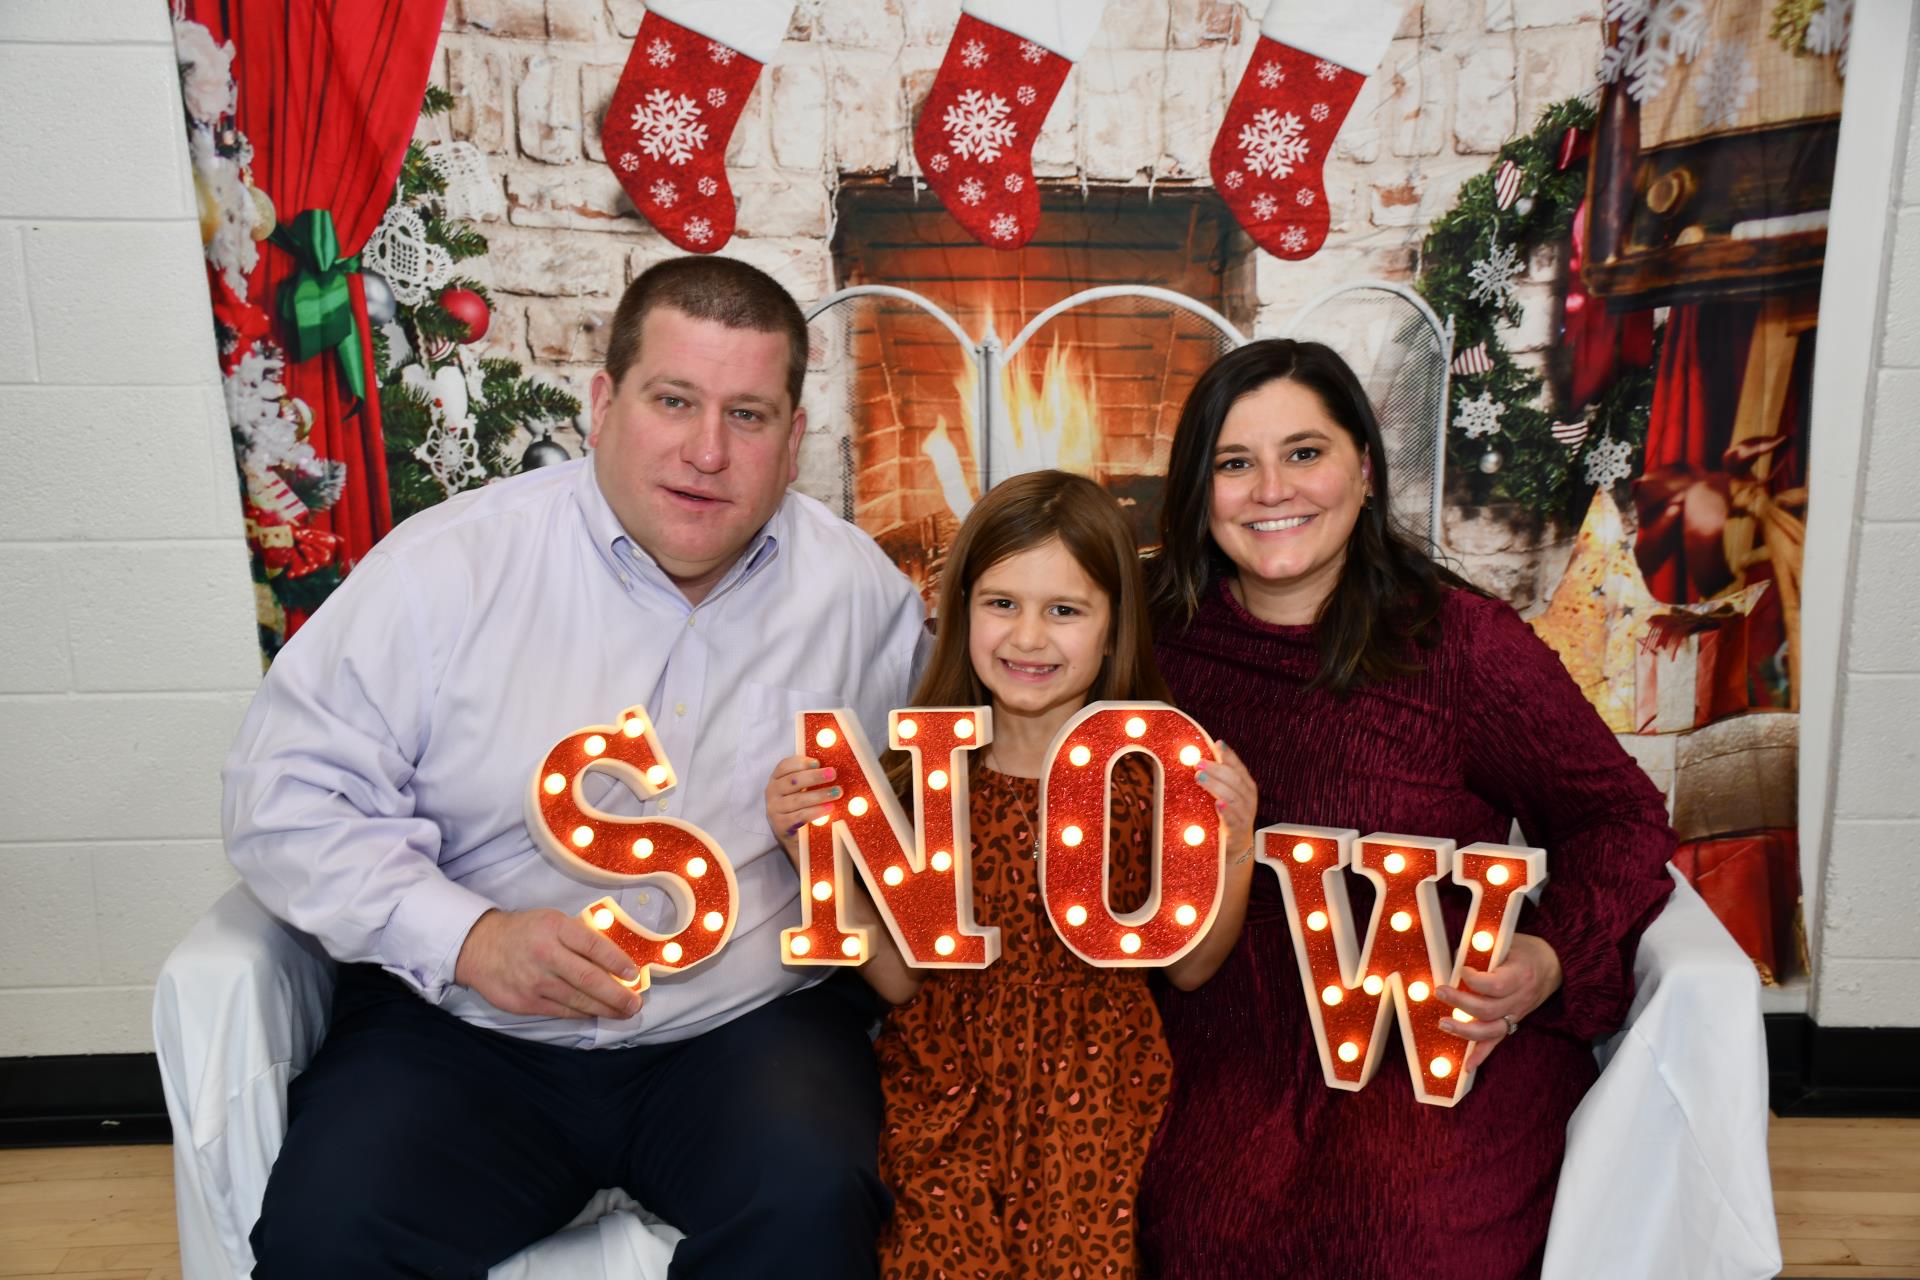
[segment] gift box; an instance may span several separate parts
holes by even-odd
[[[1640,733],[1682,732],[1749,710],[1749,619],[1768,586],[1763,580],[1733,595],[1691,605],[1668,606],[1655,616],[1641,639],[1635,656],[1634,731]]]
[[[1800,971],[1800,946],[1796,919],[1799,906],[1798,835],[1791,829],[1768,829],[1750,833],[1683,842],[1672,860],[1755,964],[1764,983],[1771,985]]]

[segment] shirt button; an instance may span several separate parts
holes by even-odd
[[[648,894],[644,892],[640,892],[635,895],[635,903],[642,906],[647,905],[650,899]]]
[[[623,587],[630,586],[630,577],[623,573],[619,577],[619,581]]]
[[[684,717],[686,710],[684,703],[676,703],[674,710],[675,717]]]
[[[662,800],[659,805],[659,812],[663,814],[669,812],[669,802],[665,800]]]

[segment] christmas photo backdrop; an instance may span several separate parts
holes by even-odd
[[[1796,827],[1799,583],[1809,429],[1806,406],[1852,0],[1614,0],[1545,5],[1519,0],[1022,0],[459,0],[280,7],[248,0],[179,0],[174,22],[214,311],[269,658],[392,523],[456,493],[584,451],[583,403],[621,288],[654,261],[684,251],[734,255],[769,270],[810,310],[814,338],[800,487],[873,534],[930,595],[956,523],[991,483],[1039,465],[1076,469],[1115,492],[1146,542],[1179,403],[1207,362],[1246,338],[1284,333],[1333,341],[1357,366],[1388,420],[1402,521],[1530,619],[1664,793],[1683,842],[1679,861],[1770,981],[1800,972]]]

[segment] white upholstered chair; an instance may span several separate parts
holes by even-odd
[[[1573,1117],[1547,1246],[1546,1280],[1644,1280],[1655,1275],[1704,1280],[1756,1280],[1778,1274],[1780,1261],[1767,1161],[1767,1072],[1756,975],[1747,959],[1690,887],[1677,879],[1675,894],[1642,940],[1635,966],[1638,988],[1628,1026],[1596,1050],[1605,1070]],[[226,1280],[251,1274],[248,1239],[286,1125],[286,1085],[307,1064],[326,1031],[334,967],[314,941],[272,918],[242,886],[222,897],[170,956],[158,978],[154,1031],[174,1140],[176,1194],[183,1273],[190,1280]],[[493,1269],[496,1280],[526,1277],[664,1277],[678,1233],[615,1192],[601,1192],[571,1226]]]

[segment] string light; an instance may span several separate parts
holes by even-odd
[[[583,825],[575,828],[570,837],[575,847],[584,849],[594,841],[594,833],[591,827]]]
[[[1125,731],[1128,737],[1138,739],[1146,733],[1146,722],[1143,718],[1136,716],[1126,720]]]
[[[1354,1062],[1360,1055],[1360,1046],[1352,1041],[1346,1041],[1339,1046],[1338,1055],[1342,1062]]]
[[[1087,917],[1087,912],[1085,908],[1077,903],[1067,909],[1065,916],[1069,925],[1077,928],[1085,924]]]
[[[854,796],[847,804],[848,812],[855,817],[863,816],[868,812],[869,803],[864,796]]]
[[[1413,1002],[1424,1002],[1432,992],[1427,982],[1416,980],[1408,985],[1407,992],[1408,996]]]
[[[1394,912],[1389,921],[1391,928],[1397,932],[1406,932],[1411,928],[1413,921],[1412,914],[1403,910]]]
[[[717,931],[725,925],[725,917],[719,912],[713,911],[707,913],[703,918],[703,926],[710,931]]]
[[[1494,945],[1494,936],[1490,931],[1478,930],[1472,934],[1472,944],[1475,950],[1483,953],[1491,951]]]
[[[546,792],[550,795],[557,795],[566,789],[566,779],[564,775],[557,773],[548,774],[543,784]]]
[[[1140,950],[1141,940],[1138,934],[1133,932],[1128,932],[1123,934],[1120,940],[1120,946],[1122,951],[1130,955],[1136,954]]]
[[[954,731],[956,738],[963,741],[969,739],[974,731],[974,723],[971,718],[963,716],[954,722]]]
[[[1329,923],[1327,915],[1322,911],[1317,910],[1310,913],[1307,919],[1307,924],[1310,929],[1317,932],[1325,930]]]
[[[1077,767],[1083,767],[1091,761],[1091,752],[1085,745],[1077,745],[1072,747],[1069,753],[1070,762]]]
[[[605,737],[595,734],[586,738],[583,744],[583,748],[586,754],[591,757],[597,757],[603,754],[607,748],[607,741]]]
[[[1295,844],[1292,850],[1292,856],[1296,862],[1303,863],[1311,861],[1314,852],[1311,844],[1304,841]]]
[[[684,954],[682,946],[676,942],[669,941],[663,945],[662,950],[663,958],[670,963],[678,963]]]
[[[641,860],[646,860],[651,856],[654,850],[654,843],[650,838],[640,837],[633,842],[632,851],[635,858]]]
[[[1178,759],[1183,766],[1194,767],[1199,764],[1201,757],[1201,750],[1196,746],[1190,744],[1181,748],[1178,755]]]
[[[937,953],[943,956],[950,956],[955,949],[955,941],[951,935],[941,934],[935,940],[934,947]]]
[[[648,722],[645,717],[636,713],[631,715],[622,722],[622,733],[629,738],[637,738],[647,733],[648,729]]]
[[[788,947],[791,954],[795,956],[805,956],[809,952],[811,944],[806,936],[802,935],[788,939]]]
[[[1182,904],[1175,910],[1175,918],[1177,923],[1184,927],[1190,927],[1197,921],[1197,912],[1191,904]]]
[[[911,739],[916,735],[918,728],[916,721],[911,718],[902,717],[896,722],[896,732],[901,739]]]
[[[1188,846],[1197,846],[1205,842],[1207,835],[1205,829],[1197,824],[1187,826],[1183,834],[1183,839]]]
[[[860,939],[852,935],[842,941],[842,954],[850,958],[857,958],[861,955],[862,947]]]
[[[831,728],[822,728],[815,734],[815,742],[818,747],[824,750],[833,747],[838,739],[837,733]]]
[[[705,875],[708,869],[708,864],[704,858],[694,857],[686,863],[686,874],[691,878],[698,879]]]
[[[927,785],[931,790],[940,791],[946,788],[948,781],[948,776],[944,770],[934,769],[927,775]]]
[[[1078,826],[1069,825],[1061,831],[1061,843],[1070,848],[1077,847],[1083,842],[1084,834]]]
[[[1384,870],[1391,874],[1398,874],[1406,868],[1406,859],[1400,852],[1394,852],[1387,855],[1383,862]]]
[[[1363,989],[1368,995],[1377,996],[1384,990],[1384,981],[1378,974],[1369,974],[1363,982]]]
[[[649,785],[657,790],[664,788],[670,775],[667,769],[661,765],[654,765],[646,770],[646,779]]]
[[[1506,885],[1510,877],[1509,869],[1504,864],[1493,864],[1486,873],[1486,880],[1488,884],[1496,886]]]
[[[905,875],[904,869],[897,865],[889,866],[881,874],[884,883],[890,887],[897,887],[904,881]]]
[[[1321,997],[1324,1003],[1329,1006],[1339,1005],[1345,993],[1341,987],[1334,985],[1328,985],[1321,991]]]
[[[603,931],[611,927],[615,919],[614,913],[611,909],[604,907],[593,909],[592,916],[592,921],[595,927]]]
[[[1434,1057],[1429,1065],[1430,1072],[1433,1076],[1443,1079],[1451,1075],[1453,1064],[1449,1058],[1442,1056]]]
[[[833,896],[833,885],[831,881],[823,880],[814,883],[811,890],[815,901],[826,901]]]
[[[937,850],[930,859],[930,865],[935,872],[944,873],[951,869],[953,861],[952,855],[945,850]]]

